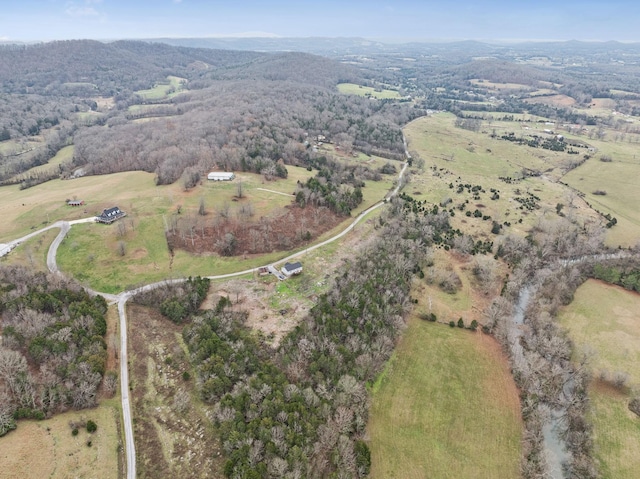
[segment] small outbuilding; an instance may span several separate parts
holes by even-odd
[[[302,271],[302,264],[299,262],[291,263],[287,262],[281,269],[282,273],[286,275],[287,276],[297,275],[301,273]]]
[[[68,206],[71,206],[75,207],[84,205],[84,200],[68,200],[67,203]]]
[[[232,172],[211,172],[207,175],[208,180],[215,181],[231,181],[235,178],[235,174]]]
[[[116,206],[111,208],[105,209],[100,215],[96,217],[96,221],[106,224],[110,224],[119,219],[127,215]]]

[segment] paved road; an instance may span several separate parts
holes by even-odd
[[[187,279],[173,279],[150,284],[128,291],[124,291],[117,295],[99,292],[86,288],[90,294],[99,294],[112,303],[117,303],[119,316],[120,338],[120,362],[121,396],[125,436],[127,471],[127,479],[136,479],[136,464],[135,447],[129,390],[126,303],[129,299],[139,293],[152,290],[163,285],[183,282]],[[95,216],[82,219],[71,221],[60,221],[6,244],[0,245],[0,256],[6,254],[19,244],[43,232],[53,228],[60,228],[60,232],[50,246],[47,256],[47,268],[53,273],[60,273],[56,260],[57,250],[69,231],[71,226],[75,224],[95,222]],[[402,186],[404,173],[409,165],[405,162],[399,175],[396,187],[381,201],[361,212],[345,230],[329,239],[286,257],[273,263],[272,266],[286,262],[299,257],[309,252],[338,240],[347,234],[364,218],[371,212],[384,205],[387,200],[397,194]],[[258,271],[261,267],[249,269],[229,274],[208,276],[209,279],[223,279],[240,276]]]

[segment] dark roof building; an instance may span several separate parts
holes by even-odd
[[[281,269],[282,273],[288,276],[300,274],[302,271],[302,265],[300,262],[290,263],[287,262]]]
[[[122,217],[126,216],[126,213],[122,211],[116,206],[111,208],[105,209],[100,215],[96,217],[96,221],[107,224],[111,223]]]

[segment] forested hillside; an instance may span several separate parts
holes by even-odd
[[[191,179],[213,168],[260,172],[274,170],[276,163],[299,164],[312,158],[311,140],[320,134],[349,150],[354,147],[362,151],[400,159],[404,153],[400,126],[420,114],[420,110],[399,103],[373,102],[365,98],[341,95],[335,88],[339,82],[360,80],[358,69],[325,58],[301,53],[268,54],[195,49],[140,42],[118,42],[107,44],[91,41],[69,41],[30,46],[5,47],[0,49],[0,74],[5,92],[3,110],[6,114],[0,124],[4,140],[36,140],[36,135],[44,135],[46,144],[32,153],[18,146],[0,162],[4,179],[49,160],[63,145],[75,144],[74,161],[62,168],[60,174],[67,176],[81,166],[83,174],[101,174],[132,170],[156,172],[158,184],[174,183],[186,171]],[[168,84],[167,77],[179,80],[179,88],[170,87],[158,93],[151,88],[158,84]]]

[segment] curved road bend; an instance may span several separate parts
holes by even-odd
[[[118,305],[120,336],[120,357],[121,397],[126,450],[127,479],[136,479],[136,460],[129,389],[126,302],[133,296],[139,293],[151,290],[166,284],[179,283],[186,279],[172,279],[150,284],[116,295],[95,291],[89,288],[84,288],[91,294],[99,294],[109,301]],[[50,246],[47,256],[47,266],[50,272],[59,273],[56,258],[58,248],[73,224],[93,222],[96,217],[90,217],[79,220],[69,221],[60,221],[9,243],[1,250],[0,255],[6,254],[17,245],[43,232],[56,227],[60,228],[60,232]],[[349,233],[366,215],[383,205],[389,199],[397,194],[402,186],[402,179],[409,163],[405,162],[399,174],[396,187],[382,200],[376,203],[360,213],[346,229],[329,239],[293,254],[273,263],[278,264],[294,259],[307,253],[337,240]],[[258,271],[261,267],[257,267],[238,272],[219,275],[208,276],[209,279],[224,279],[240,276]]]

